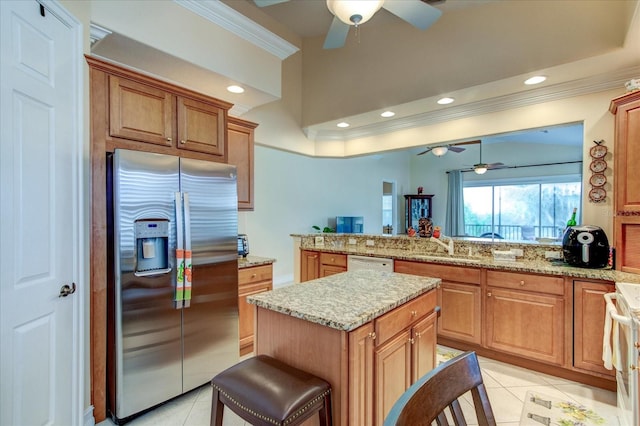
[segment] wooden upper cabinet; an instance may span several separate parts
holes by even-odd
[[[177,147],[181,149],[215,155],[222,159],[226,159],[226,129],[225,110],[214,104],[204,102],[186,98],[177,97],[178,135],[178,142]]]
[[[116,76],[110,75],[108,79],[109,83],[109,135],[114,137],[172,147],[173,144],[175,115],[175,97],[169,93],[160,89]]]
[[[228,135],[228,158],[227,163],[237,166],[238,210],[254,210],[254,130],[258,124],[232,117],[228,117],[228,124],[227,129]]]
[[[617,215],[625,215],[629,214],[640,215],[640,169],[638,165],[640,161],[640,91],[624,95],[613,100],[610,107],[610,111],[615,114],[615,148],[614,167],[615,203]]]
[[[616,269],[632,273],[640,273],[640,169],[638,165],[640,161],[640,90],[623,95],[611,101],[610,110],[615,115],[614,184],[614,244],[616,248]]]

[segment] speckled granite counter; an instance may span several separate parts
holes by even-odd
[[[449,257],[442,247],[424,238],[401,236],[388,236],[353,234],[294,234],[290,236],[300,238],[300,245],[302,249],[354,255],[389,258],[403,260],[485,268],[489,269],[572,277],[576,278],[595,279],[616,282],[627,282],[640,284],[640,275],[608,269],[593,269],[572,267],[562,262],[545,260],[545,251],[562,252],[562,246],[558,243],[514,242],[485,240],[465,238],[454,238],[454,255]],[[509,250],[513,248],[523,249],[523,255],[514,262],[498,262],[493,259],[492,250]],[[324,236],[324,246],[317,247],[314,240],[317,235]],[[349,240],[354,241],[356,244],[349,244]],[[374,245],[366,245],[370,241]]]
[[[300,284],[286,287],[248,297],[246,302],[271,310],[340,330],[351,331],[381,315],[434,288],[440,283],[440,279],[388,272],[365,270],[367,271],[351,271],[310,281]]]
[[[249,255],[245,258],[241,257],[238,258],[238,267],[239,269],[257,266],[271,264],[275,262],[276,260],[272,258],[267,258]]]

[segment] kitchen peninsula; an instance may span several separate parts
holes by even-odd
[[[441,279],[389,272],[367,270],[347,272],[247,297],[249,303],[256,305],[256,354],[267,354],[325,379],[331,383],[334,425],[382,424],[384,417],[395,401],[416,379],[432,369],[435,363],[436,327],[436,289]]]

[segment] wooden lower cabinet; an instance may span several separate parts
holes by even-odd
[[[348,411],[349,425],[373,425],[374,411],[374,353],[375,335],[373,322],[370,322],[349,333],[349,380]]]
[[[480,268],[462,267],[418,262],[402,261],[395,260],[395,272],[440,278],[442,282],[437,291],[438,297],[438,306],[440,306],[440,316],[437,322],[437,335],[444,337],[480,345],[482,337],[482,307],[481,272]]]
[[[337,426],[343,425],[358,426],[382,425],[386,415],[399,396],[418,378],[430,371],[435,366],[436,354],[436,293],[434,289],[351,331],[347,332],[331,328],[258,307],[258,336],[256,353],[271,355],[293,366],[325,378],[332,385],[333,424]]]
[[[320,253],[315,251],[303,250],[301,252],[301,270],[300,281],[303,282],[308,281],[319,278],[320,264]]]
[[[300,281],[302,282],[328,276],[347,271],[347,255],[343,254],[322,252],[307,250],[301,250],[301,268]]]
[[[238,276],[239,319],[239,352],[241,356],[251,353],[254,349],[255,306],[246,303],[246,298],[251,295],[271,290],[273,286],[272,274],[272,265],[263,265],[239,269]]]
[[[486,346],[491,349],[557,365],[564,365],[564,332],[565,322],[564,283],[563,278],[495,271],[487,271],[486,307],[485,318]]]
[[[603,296],[607,293],[615,292],[615,284],[609,282],[595,281],[573,280],[574,327],[573,346],[573,367],[614,377],[616,371],[604,369],[602,357],[602,350],[606,304]]]

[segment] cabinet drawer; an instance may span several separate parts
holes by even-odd
[[[320,263],[324,265],[344,266],[345,268],[347,265],[347,256],[342,254],[328,253],[320,253]]]
[[[430,291],[379,317],[375,322],[376,338],[376,345],[382,344],[387,340],[408,327],[413,323],[435,310],[437,294],[435,289]]]
[[[258,266],[240,269],[239,268],[238,275],[238,280],[240,285],[247,284],[263,281],[272,280],[272,265],[265,265],[263,266]]]
[[[559,295],[564,295],[563,277],[558,277],[542,276],[538,275],[496,271],[487,271],[487,285],[491,286],[530,291]]]

